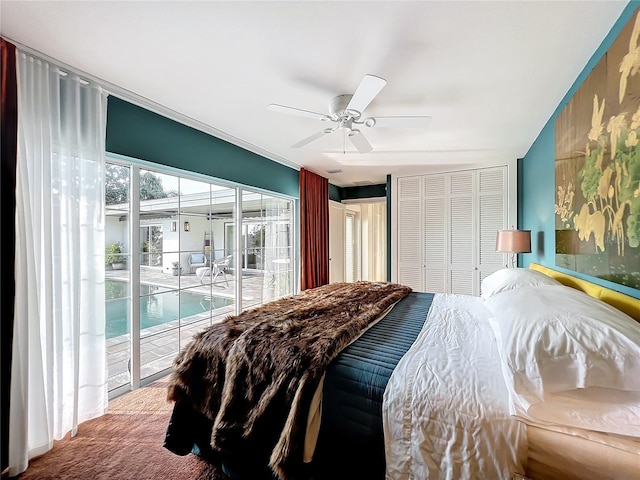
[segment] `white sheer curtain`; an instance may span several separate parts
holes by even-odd
[[[105,413],[108,400],[106,377],[104,291],[104,162],[107,94],[100,88],[37,58],[18,51],[18,127],[16,245],[16,283],[10,415],[9,469],[12,476],[25,470],[30,459],[47,451],[70,431],[74,436],[79,423]]]

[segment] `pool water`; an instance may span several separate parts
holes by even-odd
[[[202,313],[220,307],[233,304],[233,299],[211,297],[196,293],[171,291],[149,295],[150,286],[141,284],[140,313],[140,322],[141,330],[173,321]],[[125,283],[116,281],[107,281],[107,284],[111,283],[120,285],[107,285],[107,298],[113,298],[106,302],[106,339],[129,333],[129,322],[128,317],[129,299],[123,298],[124,294]],[[122,288],[122,294],[118,294],[120,290]]]

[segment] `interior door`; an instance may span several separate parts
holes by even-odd
[[[345,205],[338,202],[329,201],[329,279],[330,283],[340,282],[344,281],[344,274],[345,222]]]

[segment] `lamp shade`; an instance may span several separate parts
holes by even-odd
[[[497,232],[496,243],[496,251],[500,252],[519,253],[527,253],[531,252],[531,230],[500,230]]]

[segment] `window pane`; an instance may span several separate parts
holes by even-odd
[[[293,293],[293,279],[292,275],[293,253],[292,202],[256,192],[242,191],[242,232],[243,292],[249,292],[245,297],[249,299],[242,304],[244,308],[276,299]]]
[[[129,200],[130,190],[130,167],[107,163],[105,171],[105,297],[108,389],[113,390],[130,384],[130,331],[131,321],[130,272],[128,268],[130,257],[130,249],[128,249],[130,208]]]

